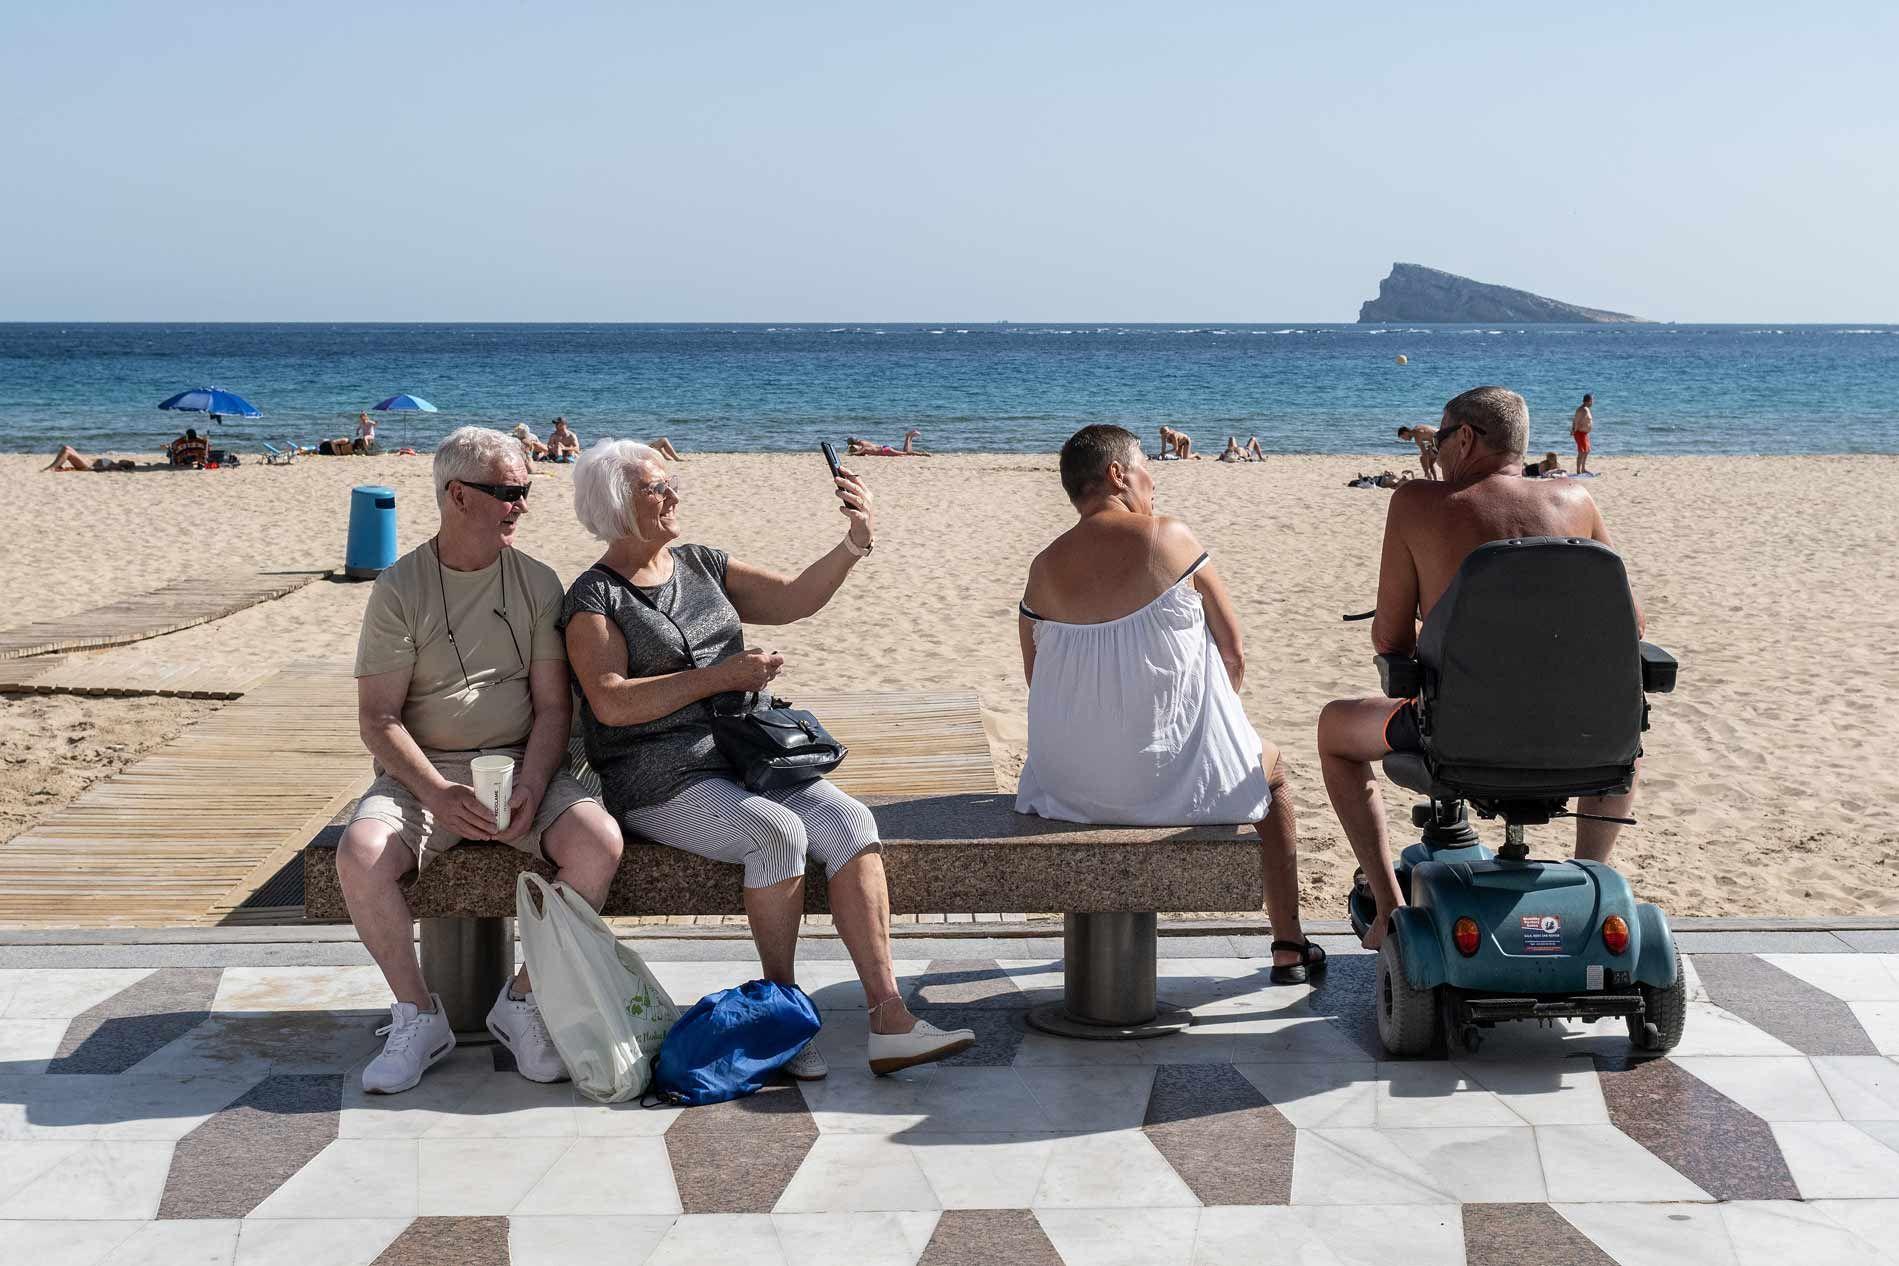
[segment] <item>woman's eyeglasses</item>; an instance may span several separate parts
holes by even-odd
[[[532,485],[520,484],[496,484],[480,483],[463,480],[456,480],[465,486],[482,492],[490,497],[500,501],[517,504],[526,502]]]
[[[644,494],[662,498],[669,493],[675,497],[679,496],[683,487],[681,476],[673,475],[666,480],[636,485],[637,490]]]

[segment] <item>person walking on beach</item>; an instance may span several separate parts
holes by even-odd
[[[378,776],[357,805],[338,847],[337,871],[352,922],[395,996],[385,1048],[362,1072],[362,1087],[373,1094],[405,1092],[455,1046],[453,1032],[417,961],[404,883],[442,853],[466,840],[495,840],[553,864],[561,878],[598,910],[622,857],[622,836],[611,816],[564,768],[571,723],[571,690],[563,640],[555,625],[564,591],[553,569],[511,548],[532,485],[525,454],[514,438],[485,428],[463,427],[450,434],[434,456],[433,482],[441,518],[438,533],[379,574],[366,605],[355,664],[360,731]],[[568,1075],[536,1006],[525,967],[501,988],[486,1025],[511,1052],[522,1076],[550,1083]],[[471,762],[480,755],[506,755],[516,762],[506,827],[474,790]]]
[[[1438,429],[1429,425],[1399,426],[1396,433],[1400,439],[1414,442],[1418,446],[1421,471],[1426,479],[1437,479]]]
[[[1467,555],[1487,542],[1523,537],[1552,536],[1586,538],[1613,547],[1602,516],[1585,486],[1574,481],[1521,478],[1530,416],[1522,396],[1498,385],[1465,391],[1447,403],[1436,437],[1445,474],[1441,481],[1412,480],[1396,490],[1389,506],[1371,636],[1377,654],[1409,655],[1416,651],[1419,626],[1446,591]],[[1371,949],[1381,945],[1391,912],[1403,903],[1389,853],[1385,810],[1372,764],[1392,750],[1422,750],[1416,699],[1399,702],[1377,697],[1333,701],[1321,710],[1317,734],[1321,768],[1328,795],[1370,889],[1377,910],[1364,944]],[[1620,828],[1613,819],[1629,817],[1634,790],[1619,795],[1583,797],[1577,802],[1576,856],[1606,863]],[[1639,632],[1644,621],[1638,604],[1635,615]]]
[[[1586,392],[1572,419],[1572,436],[1577,452],[1576,475],[1587,474],[1587,462],[1591,447],[1591,433],[1593,429],[1593,395]]]

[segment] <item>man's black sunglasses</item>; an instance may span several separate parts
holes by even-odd
[[[1482,427],[1466,422],[1455,422],[1439,430],[1437,436],[1437,442],[1440,446],[1460,429],[1468,428],[1478,435],[1487,435],[1486,431]]]
[[[457,480],[465,486],[480,491],[497,500],[510,503],[524,503],[531,489],[531,485],[521,484],[491,484]]]

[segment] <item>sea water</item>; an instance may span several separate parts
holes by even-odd
[[[558,413],[585,439],[665,435],[685,450],[793,450],[853,435],[895,444],[914,426],[932,451],[1052,451],[1079,425],[1112,421],[1150,436],[1162,422],[1187,431],[1210,456],[1232,435],[1257,436],[1268,452],[1372,452],[1393,444],[1396,425],[1436,421],[1445,399],[1471,386],[1498,382],[1524,393],[1532,409],[1531,450],[1567,447],[1568,420],[1584,392],[1594,393],[1599,454],[1899,453],[1899,326],[1645,325],[1321,325],[1284,322],[1245,325],[1115,324],[594,325],[0,324],[0,450],[152,450],[194,422],[234,447],[350,434],[356,412],[400,391],[426,398],[441,412],[379,414],[383,441],[426,449],[457,424],[528,425],[543,436]],[[207,426],[202,415],[158,413],[158,401],[197,385],[217,385],[245,395],[264,415]]]

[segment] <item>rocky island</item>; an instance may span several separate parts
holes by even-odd
[[[1636,323],[1645,318],[1575,305],[1512,288],[1477,281],[1424,266],[1400,262],[1394,264],[1391,273],[1381,282],[1378,296],[1362,304],[1357,323],[1411,322],[1444,323],[1534,322],[1539,323]]]

